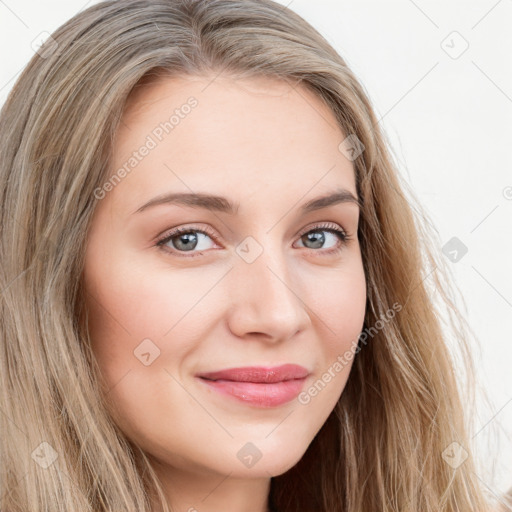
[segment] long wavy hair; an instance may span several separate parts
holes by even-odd
[[[270,504],[279,512],[394,512],[487,511],[489,504],[476,474],[478,468],[469,439],[472,426],[465,415],[474,395],[473,364],[468,340],[472,332],[456,306],[455,292],[431,222],[401,176],[364,88],[331,45],[299,15],[270,0],[108,0],[89,7],[58,28],[32,58],[13,87],[0,113],[0,285],[1,289],[0,358],[0,505],[3,512],[45,511],[50,512],[149,512],[154,498],[165,512],[170,510],[155,472],[143,450],[126,438],[108,414],[99,369],[90,347],[82,273],[88,229],[98,200],[94,192],[111,174],[112,143],[128,98],[135,88],[163,77],[229,75],[236,78],[264,76],[309,88],[330,107],[344,133],[356,136],[365,149],[354,161],[357,191],[363,205],[358,231],[368,291],[364,329],[346,386],[336,406],[295,467],[271,479]],[[470,455],[457,467],[447,462],[453,448]],[[401,311],[389,317],[397,303]]]

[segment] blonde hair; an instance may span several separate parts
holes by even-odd
[[[0,182],[1,196],[0,283],[2,289],[0,337],[1,392],[0,480],[1,510],[63,512],[107,511],[148,512],[154,499],[168,512],[160,484],[145,453],[122,434],[107,412],[98,366],[90,349],[82,276],[85,242],[97,201],[94,192],[109,177],[112,143],[130,92],[143,84],[165,76],[226,74],[238,78],[266,76],[309,88],[330,107],[345,134],[356,136],[365,148],[354,162],[357,190],[363,204],[358,232],[367,282],[368,297],[364,327],[374,334],[359,346],[349,378],[339,402],[299,463],[282,475],[272,478],[270,500],[277,512],[394,511],[448,512],[489,510],[470,455],[456,470],[445,461],[442,454],[454,441],[471,454],[469,434],[460,397],[473,396],[473,365],[468,346],[469,328],[455,305],[446,265],[437,253],[438,243],[407,185],[402,182],[366,93],[345,62],[315,29],[293,12],[270,0],[109,0],[89,7],[58,28],[29,62],[10,93],[0,113]],[[467,380],[464,386],[457,381],[455,359],[449,356],[446,329],[451,327],[458,342]],[[443,300],[450,320],[443,325],[433,292]],[[397,302],[401,311],[389,319],[387,314]]]

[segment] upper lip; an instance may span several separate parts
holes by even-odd
[[[198,377],[210,380],[225,380],[241,382],[266,383],[274,383],[289,380],[305,378],[309,373],[307,369],[299,365],[293,364],[284,364],[284,365],[273,367],[240,367],[211,372],[197,374]]]

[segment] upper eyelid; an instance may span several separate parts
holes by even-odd
[[[330,221],[318,221],[318,222],[306,226],[306,227],[299,231],[298,236],[301,236],[311,230],[320,229],[326,229],[334,228],[334,224],[341,231],[348,236],[348,231],[340,224],[336,222]],[[333,225],[331,226],[325,226],[327,225]]]

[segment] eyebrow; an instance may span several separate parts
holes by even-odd
[[[240,204],[232,202],[225,197],[200,193],[168,193],[155,197],[137,209],[133,214],[139,213],[152,207],[164,204],[174,204],[220,212],[232,215],[237,214]],[[301,207],[300,211],[304,214],[338,204],[343,203],[353,203],[362,209],[362,203],[360,199],[355,197],[349,190],[343,189],[339,189],[329,194],[321,196],[311,200],[306,203]]]

